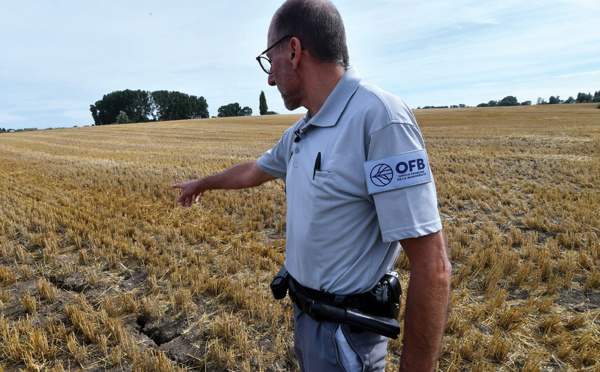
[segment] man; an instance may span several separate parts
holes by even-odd
[[[257,58],[268,75],[268,83],[278,88],[289,111],[302,106],[308,110],[306,116],[287,130],[277,144],[257,160],[236,165],[220,173],[172,186],[182,190],[177,200],[182,206],[192,206],[205,190],[253,187],[280,177],[286,184],[287,211],[286,268],[296,284],[310,293],[333,299],[358,298],[373,289],[384,275],[391,271],[400,251],[404,251],[410,261],[411,271],[406,301],[401,371],[430,371],[434,369],[445,325],[451,271],[442,234],[435,188],[420,131],[411,112],[400,99],[377,88],[362,83],[356,69],[350,67],[342,19],[335,7],[327,0],[287,0],[275,14],[268,30],[268,49]],[[295,349],[302,371],[384,371],[388,339],[376,333],[359,330],[346,324],[312,317],[294,296]]]

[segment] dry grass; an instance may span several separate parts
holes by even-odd
[[[209,192],[195,208],[181,209],[173,201],[177,194],[170,184],[212,173],[239,162],[256,158],[272,146],[297,116],[271,116],[81,128],[0,134],[0,370],[79,370],[84,369],[254,371],[296,370],[292,347],[292,317],[289,300],[273,301],[267,286],[284,259],[285,211],[283,186],[279,181],[251,190]],[[541,106],[417,111],[436,179],[449,253],[454,267],[452,306],[439,363],[440,371],[550,371],[599,370],[600,351],[599,190],[600,111],[593,105],[551,105]],[[389,370],[393,369],[402,347],[400,341],[390,342]],[[409,276],[407,259],[402,255],[398,262],[405,287]]]

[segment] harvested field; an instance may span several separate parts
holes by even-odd
[[[293,349],[291,304],[288,299],[278,302],[272,299],[268,284],[283,262],[285,243],[285,199],[283,185],[279,180],[251,190],[207,192],[195,207],[184,209],[173,203],[179,191],[171,189],[172,184],[222,170],[241,161],[255,159],[272,146],[298,115],[213,119],[92,127],[0,134],[0,370],[174,371],[179,370],[285,371],[297,369]],[[596,371],[600,369],[600,188],[600,111],[592,104],[415,110],[425,139],[438,190],[439,201],[453,272],[452,305],[439,362],[439,371]],[[402,347],[401,340],[390,342],[388,371],[395,370]],[[405,287],[409,277],[409,265],[402,254],[397,263]]]

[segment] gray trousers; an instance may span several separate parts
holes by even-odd
[[[348,325],[329,322],[318,322],[294,305],[295,351],[302,372],[353,372],[358,371],[367,372],[384,371],[386,362],[388,338],[371,332],[353,332]],[[339,339],[345,338],[346,344]],[[354,364],[357,368],[349,367]]]

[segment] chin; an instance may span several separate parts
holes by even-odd
[[[285,102],[285,106],[287,110],[292,111],[293,111],[300,107],[300,105],[294,105],[286,103]]]
[[[300,107],[301,105],[297,102],[293,100],[288,96],[287,97],[282,95],[283,103],[284,101],[284,106],[290,111],[292,111]]]

